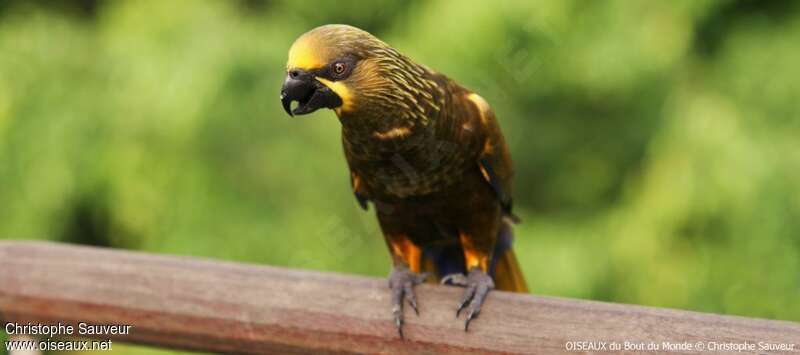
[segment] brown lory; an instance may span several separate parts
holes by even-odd
[[[333,109],[342,124],[342,141],[355,197],[364,210],[372,202],[393,262],[393,268],[389,277],[394,321],[402,337],[403,309],[404,298],[416,312],[418,303],[413,288],[430,274],[445,283],[466,287],[465,291],[458,303],[456,315],[466,310],[465,331],[478,312],[491,289],[526,292],[526,285],[511,246],[511,225],[518,220],[512,213],[512,165],[508,149],[495,116],[485,100],[447,77],[413,61],[371,34],[348,25],[324,25],[301,35],[291,47],[281,94],[283,107],[289,115],[309,114],[320,108]],[[293,100],[299,103],[292,109]]]

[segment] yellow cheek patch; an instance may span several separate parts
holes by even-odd
[[[329,88],[341,98],[342,102],[342,106],[340,107],[340,111],[348,112],[352,108],[353,102],[352,100],[353,96],[349,88],[341,81],[331,81],[320,77],[316,77],[316,81],[317,80]]]
[[[322,67],[324,64],[318,49],[314,47],[308,37],[301,37],[294,43],[289,51],[289,56],[287,64],[287,69],[302,68],[300,69],[311,70]]]

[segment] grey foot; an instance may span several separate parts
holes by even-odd
[[[459,303],[456,314],[456,318],[458,318],[462,310],[466,309],[467,314],[464,329],[467,332],[471,320],[478,316],[481,310],[482,305],[490,290],[494,289],[495,285],[491,277],[487,274],[478,268],[473,268],[466,276],[462,274],[451,274],[444,277],[441,281],[442,284],[450,284],[465,287],[466,289]]]
[[[404,336],[402,328],[403,322],[403,299],[405,298],[409,304],[414,310],[417,315],[419,315],[416,298],[413,287],[418,284],[423,282],[427,277],[427,273],[418,274],[413,272],[406,266],[401,265],[394,267],[389,277],[389,284],[392,294],[392,310],[396,327],[401,338]]]

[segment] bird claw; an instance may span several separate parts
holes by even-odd
[[[413,287],[418,284],[423,282],[427,277],[428,273],[417,274],[404,265],[400,265],[395,267],[391,273],[389,279],[389,286],[392,291],[392,311],[395,323],[400,337],[404,339],[404,335],[402,327],[404,322],[403,309],[403,300],[405,299],[418,316],[419,313],[416,296]]]
[[[467,286],[467,278],[464,274],[457,273],[447,275],[441,279],[440,283],[443,285],[454,285],[463,287]]]
[[[482,305],[490,290],[494,289],[494,282],[490,276],[478,268],[472,268],[468,275],[458,274],[452,274],[445,276],[442,280],[442,284],[450,284],[465,287],[466,289],[458,305],[456,312],[456,319],[460,316],[461,312],[466,309],[467,313],[464,330],[468,331],[469,325],[472,320],[477,317],[481,310]]]

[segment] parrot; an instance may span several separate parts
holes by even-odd
[[[465,287],[456,305],[456,317],[465,312],[464,331],[468,331],[470,322],[477,317],[489,292],[494,289],[515,292],[527,292],[527,286],[517,259],[512,249],[512,225],[520,222],[512,211],[512,163],[508,147],[495,115],[486,100],[444,75],[414,61],[368,32],[349,25],[331,24],[317,27],[299,36],[290,47],[280,97],[283,108],[289,116],[306,115],[320,109],[332,109],[341,123],[341,140],[349,172],[350,184],[357,203],[365,210],[372,204],[392,261],[389,283],[392,319],[402,339],[405,302],[419,315],[414,287],[432,276],[444,284]]]

